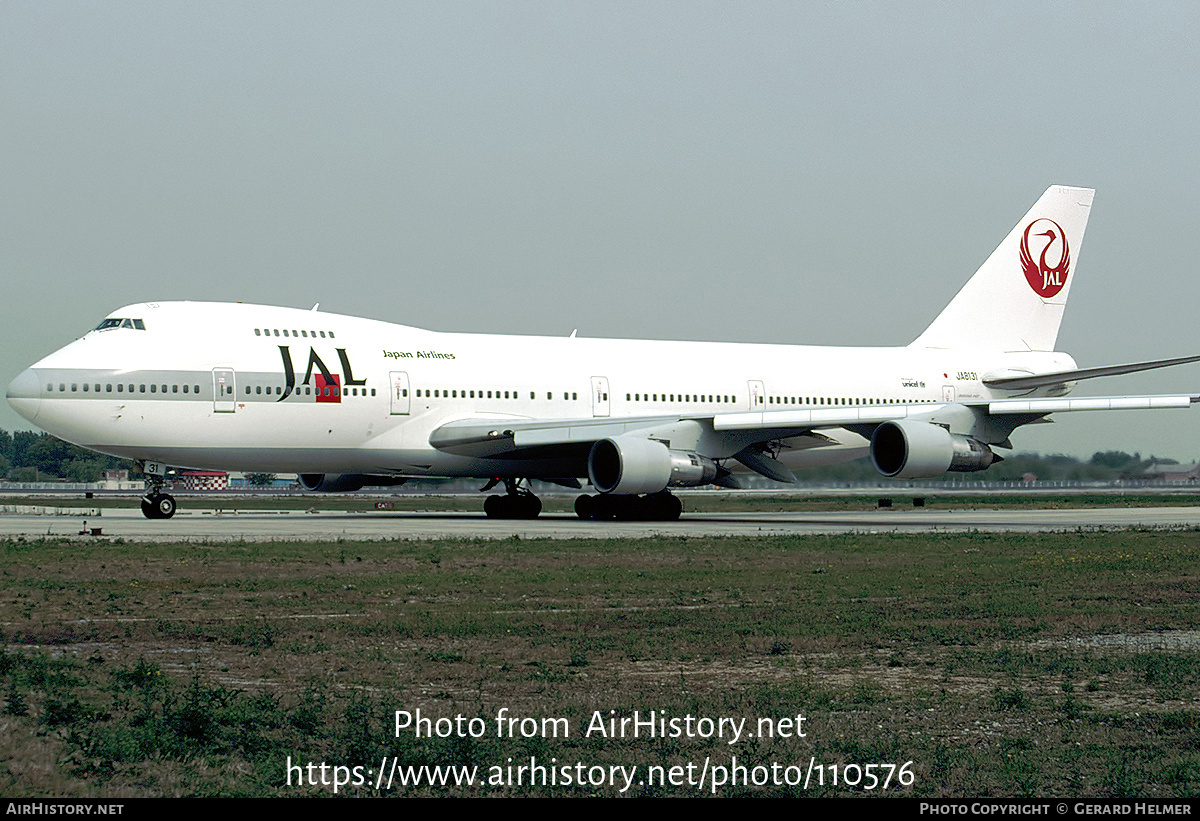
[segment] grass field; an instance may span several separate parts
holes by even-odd
[[[0,612],[7,648],[0,660],[0,792],[8,796],[281,795],[334,794],[333,784],[299,786],[300,778],[320,780],[320,767],[288,771],[287,764],[327,764],[326,778],[346,777],[337,794],[590,795],[666,795],[1195,796],[1200,790],[1200,617],[1196,599],[1200,537],[1198,532],[1133,531],[1042,535],[860,535],[747,539],[535,540],[342,543],[156,544],[95,541],[4,541]],[[484,784],[374,788],[377,771],[398,765],[475,767]],[[648,716],[671,719],[666,737],[601,736],[594,721]],[[414,717],[419,709],[433,738],[418,738],[410,725],[396,733],[396,710]],[[528,784],[531,758],[556,782]]]

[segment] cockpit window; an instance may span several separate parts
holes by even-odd
[[[124,328],[142,330],[146,330],[142,319],[118,318],[106,318],[93,330],[107,330],[115,328]]]

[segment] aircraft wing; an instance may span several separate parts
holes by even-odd
[[[588,446],[602,439],[640,431],[649,432],[656,428],[685,420],[690,417],[673,415],[612,418],[602,417],[555,420],[500,418],[491,419],[469,418],[443,424],[432,432],[429,438],[431,446],[444,452],[479,458],[524,458],[537,455],[546,448]]]
[[[869,435],[872,428],[885,422],[912,418],[936,422],[967,409],[974,414],[1028,417],[1018,424],[1054,413],[1093,410],[1134,410],[1184,408],[1200,401],[1200,395],[1164,395],[976,400],[956,402],[824,407],[807,409],[706,414],[550,420],[503,418],[490,419],[468,418],[443,424],[431,433],[429,443],[440,451],[478,458],[513,459],[540,457],[556,451],[568,455],[563,449],[582,452],[601,439],[623,436],[655,438],[681,435],[707,443],[706,454],[716,458],[728,458],[749,445],[818,432],[823,429],[846,428]]]

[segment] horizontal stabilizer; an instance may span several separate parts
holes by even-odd
[[[1183,357],[1111,366],[1072,370],[1040,374],[985,375],[982,381],[987,387],[1011,390],[1032,389],[1098,377],[1126,374],[1200,361],[1200,356]]]

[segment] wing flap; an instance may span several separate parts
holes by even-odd
[[[719,431],[754,430],[758,429],[773,430],[794,429],[796,433],[816,429],[852,425],[875,424],[890,420],[906,418],[917,413],[926,413],[946,407],[942,402],[905,405],[851,406],[802,410],[751,412],[714,415],[713,428]]]
[[[1200,401],[1200,397],[1185,395],[1145,395],[1141,396],[1123,396],[1068,398],[1007,399],[988,402],[986,406],[989,414],[997,415],[1018,414],[1033,414],[1042,415],[1057,412],[1067,412],[1093,410],[1138,410],[1184,408]]]

